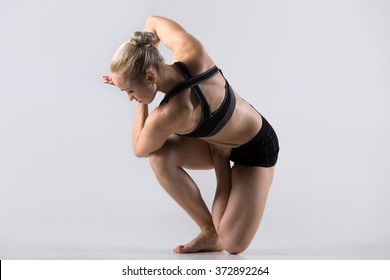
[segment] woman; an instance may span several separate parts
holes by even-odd
[[[132,142],[134,154],[138,157],[149,157],[152,168],[160,184],[200,227],[200,234],[187,244],[178,246],[174,249],[174,253],[184,253],[225,250],[230,253],[240,253],[248,247],[254,236],[260,223],[273,177],[279,149],[277,137],[271,126],[252,106],[247,103],[233,90],[199,41],[187,32],[178,24],[166,18],[153,16],[148,18],[145,27],[145,32],[136,32],[130,41],[120,46],[114,55],[111,65],[111,77],[103,76],[103,82],[116,86],[127,93],[130,101],[135,100],[139,102],[134,119]],[[215,168],[217,183],[211,214],[202,198],[197,185],[183,169],[206,169]],[[167,65],[156,47],[161,42],[173,52],[174,65]],[[149,114],[148,106],[155,98],[157,91],[164,92],[165,96],[160,105]],[[234,161],[234,166],[230,167],[230,161]]]

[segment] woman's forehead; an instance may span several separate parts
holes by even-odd
[[[125,80],[122,74],[115,73],[111,73],[111,78],[115,86],[120,87],[118,88],[124,89],[129,87],[129,81]]]

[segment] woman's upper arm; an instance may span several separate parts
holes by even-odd
[[[137,140],[136,144],[135,146],[133,142],[133,150],[134,154],[138,157],[147,157],[153,152],[161,148],[170,135],[174,133],[177,129],[179,127],[183,126],[183,118],[178,114],[178,110],[171,111],[159,107],[154,109],[148,117],[145,122],[145,124]]]
[[[156,16],[152,16],[147,19],[145,27],[145,31],[151,32],[155,34],[158,39],[156,43],[160,41],[168,48],[172,50],[175,57],[183,58],[190,55],[202,50],[202,46],[200,42],[194,37],[190,34],[181,26],[177,23],[169,19],[162,17]]]

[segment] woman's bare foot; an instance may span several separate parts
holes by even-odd
[[[216,232],[214,231],[206,231],[208,232],[203,232],[201,233],[195,238],[190,242],[185,245],[180,245],[176,247],[173,251],[175,253],[184,253],[207,252],[214,252],[221,251],[223,250],[221,241],[220,240]]]

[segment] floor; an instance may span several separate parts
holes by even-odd
[[[349,260],[390,260],[390,245],[380,244],[363,245],[324,246],[296,247],[292,246],[274,247],[267,247],[260,249],[253,250],[249,249],[243,253],[238,255],[231,255],[225,252],[186,254],[173,254],[170,249],[162,248],[137,248],[133,247],[101,248],[45,248],[15,249],[1,250],[0,255],[0,259],[7,260],[15,260],[20,259],[31,260],[35,259],[54,260],[154,260],[253,260]]]

